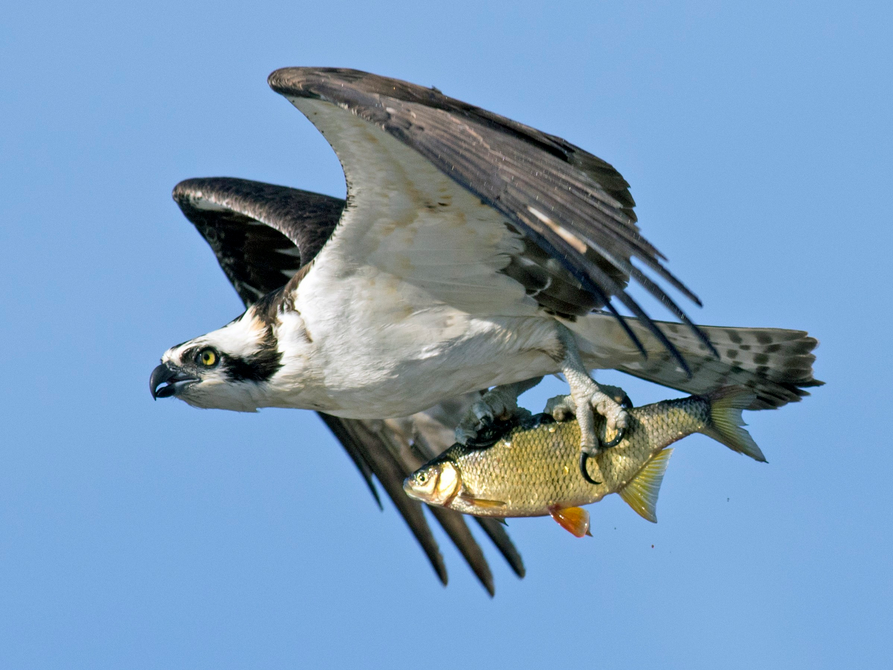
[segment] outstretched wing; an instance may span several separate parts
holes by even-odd
[[[287,68],[272,73],[269,85],[302,111],[327,138],[341,161],[348,185],[348,204],[333,240],[321,253],[333,256],[319,267],[338,268],[357,265],[378,270],[428,292],[433,301],[443,301],[474,314],[531,314],[541,310],[572,318],[602,307],[614,313],[643,354],[646,349],[616,311],[611,299],[616,299],[641,321],[686,370],[683,357],[626,290],[629,280],[637,282],[691,328],[694,334],[712,351],[709,341],[659,285],[634,264],[633,260],[699,304],[698,298],[664,267],[661,254],[639,233],[627,184],[611,165],[563,140],[443,95],[439,91],[353,70],[321,68]]]
[[[173,197],[183,212],[212,248],[222,269],[246,306],[283,285],[317,254],[336,226],[346,203],[341,199],[305,191],[237,178],[198,178],[183,181],[174,188]]]
[[[174,188],[173,197],[184,213],[212,248],[222,269],[247,307],[260,297],[281,287],[315,257],[336,226],[345,204],[343,200],[295,189],[235,178],[204,178],[183,181]],[[457,425],[470,402],[470,398],[458,398],[408,418],[377,421],[344,419],[319,413],[357,466],[376,500],[381,504],[372,477],[376,477],[406,521],[443,583],[447,583],[447,572],[436,541],[427,523],[420,503],[407,497],[402,490],[403,479],[423,463],[446,449],[452,442],[452,427]],[[463,516],[449,510],[431,508],[435,516],[489,593],[494,594],[493,578],[482,551],[466,525]],[[520,556],[502,526],[491,519],[478,519],[479,523],[517,574],[523,577],[524,569]]]
[[[405,495],[402,484],[407,475],[442,452],[454,442],[452,426],[457,425],[473,400],[469,395],[438,404],[431,410],[403,418],[378,421],[343,419],[320,413],[321,417],[344,446],[366,479],[372,493],[378,499],[371,476],[375,475],[410,527],[443,583],[447,583],[446,569],[437,545],[422,512],[423,505]],[[483,552],[470,532],[462,515],[444,508],[429,507],[433,514],[491,596],[495,593],[493,578]],[[502,525],[494,519],[474,518],[494,543],[517,575],[523,578],[525,570],[520,556]]]

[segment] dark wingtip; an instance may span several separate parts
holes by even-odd
[[[448,574],[442,558],[439,553],[434,557],[426,551],[425,552],[434,571],[444,587],[448,586]]]
[[[501,519],[481,517],[475,517],[475,519],[500,552],[514,572],[520,578],[524,578],[526,574],[526,570],[521,556],[511,540],[507,532],[504,527],[505,521]]]
[[[330,84],[334,81],[351,82],[370,76],[368,72],[347,68],[317,67],[285,67],[273,71],[268,77],[267,81],[272,90],[281,94],[299,95],[305,97],[319,97],[308,89],[315,83],[320,84]]]
[[[293,68],[280,68],[270,73],[267,79],[267,82],[271,89],[278,93],[282,93],[282,81],[286,72]]]
[[[371,477],[364,477],[368,487],[374,499],[380,510],[380,511],[384,512],[384,508],[378,492]]]
[[[480,547],[477,543],[466,524],[462,515],[455,511],[439,507],[429,507],[428,509],[435,517],[465,559],[467,563],[492,598],[495,594],[495,587],[492,573]]]
[[[382,502],[372,477],[373,471],[371,466],[360,449],[358,449],[349,432],[337,417],[318,412],[318,415],[333,433],[342,445],[350,458],[359,471],[380,510],[384,510]]]

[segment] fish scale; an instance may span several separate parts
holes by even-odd
[[[542,500],[559,501],[565,506],[577,506],[596,502],[625,486],[658,451],[707,425],[709,404],[701,398],[684,398],[633,409],[630,413],[631,422],[624,439],[616,446],[586,461],[590,477],[601,484],[595,486],[585,480],[578,468],[580,435],[579,424],[574,420],[557,423],[542,423],[531,428],[520,425],[488,449],[471,449],[458,444],[443,455],[456,461],[465,490],[476,499],[505,501],[507,514],[499,507],[484,507],[475,513],[486,516],[526,516],[542,510]],[[604,422],[597,429],[604,438]]]
[[[586,481],[580,470],[580,429],[576,420],[555,423],[547,414],[521,419],[491,446],[481,447],[456,444],[407,478],[404,488],[409,495],[428,503],[479,516],[508,517],[552,515],[568,528],[557,512],[596,502],[612,493],[618,493],[643,517],[655,521],[654,508],[668,453],[660,454],[671,444],[695,432],[701,432],[740,452],[760,461],[766,460],[749,434],[742,428],[741,411],[753,401],[753,392],[743,387],[729,387],[705,395],[664,401],[628,410],[629,424],[620,444],[586,460],[587,473],[597,484]],[[610,439],[603,420],[595,428],[602,442]],[[588,530],[588,517],[582,512]]]

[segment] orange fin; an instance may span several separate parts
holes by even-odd
[[[553,507],[550,510],[551,517],[565,529],[577,537],[591,536],[589,529],[590,524],[588,512],[582,508],[576,507],[563,508]]]

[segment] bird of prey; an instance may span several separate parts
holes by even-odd
[[[627,183],[610,164],[563,140],[420,86],[348,69],[289,68],[273,72],[268,81],[322,132],[340,159],[347,182],[347,202],[336,221],[331,201],[310,202],[286,188],[253,183],[245,189],[192,181],[178,187],[175,197],[191,220],[230,220],[247,257],[259,246],[276,250],[275,259],[264,267],[220,259],[249,308],[230,324],[167,350],[150,380],[153,396],[176,396],[194,406],[249,411],[269,406],[313,409],[341,419],[378,420],[423,412],[446,400],[492,387],[465,415],[460,437],[513,408],[516,395],[544,375],[562,371],[572,392],[554,406],[572,405],[583,428],[582,454],[594,454],[622,430],[626,420],[621,390],[597,385],[587,371],[612,368],[689,393],[705,393],[724,385],[743,385],[754,390],[752,409],[774,408],[799,399],[817,382],[811,373],[816,340],[799,330],[695,326],[660,284],[665,283],[700,305],[696,296],[665,268],[663,256],[640,234]],[[626,290],[632,281],[659,300],[681,323],[654,321]],[[203,233],[213,246],[220,229],[209,223]],[[597,437],[593,410],[606,418]],[[255,284],[244,278],[251,271],[264,277]]]
[[[211,247],[223,271],[247,307],[281,287],[314,257],[337,224],[346,203],[341,199],[280,186],[233,178],[188,179],[175,187],[173,195],[180,208]],[[441,453],[453,443],[453,429],[479,395],[469,394],[443,401],[429,410],[406,417],[377,420],[349,419],[318,413],[359,469],[380,508],[381,502],[372,478],[376,477],[411,529],[441,581],[447,584],[447,570],[436,540],[427,523],[420,503],[404,495],[403,480],[427,461]],[[491,596],[495,591],[493,577],[484,554],[459,513],[440,508],[429,509]],[[525,574],[523,562],[502,524],[492,519],[475,519],[520,578]],[[300,238],[300,248],[289,236]],[[277,220],[275,228],[263,222]],[[195,207],[196,200],[203,200],[201,207]]]

